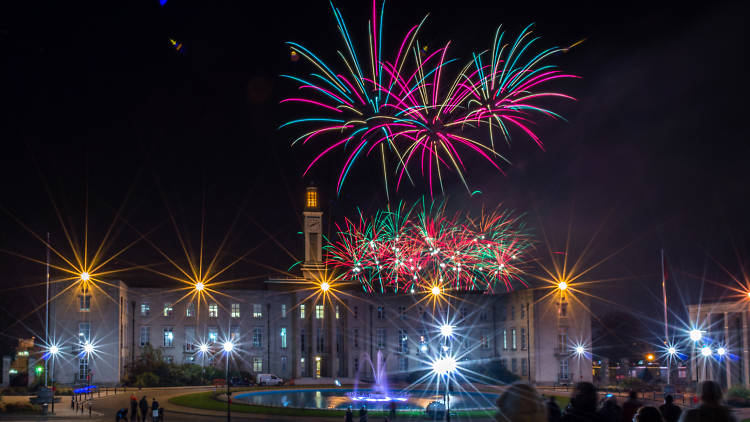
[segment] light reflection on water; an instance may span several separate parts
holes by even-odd
[[[266,391],[237,394],[234,399],[254,405],[282,407],[326,409],[345,409],[350,406],[355,409],[360,408],[364,403],[368,409],[388,409],[389,403],[365,403],[353,401],[345,395],[352,389],[309,389],[305,390]],[[494,403],[499,395],[493,393],[455,392],[450,395],[450,404],[452,409],[487,409],[495,407]],[[436,401],[443,402],[443,394],[437,394],[433,391],[408,391],[409,397],[407,401],[398,403],[398,409],[425,409],[429,403]],[[362,388],[362,392],[371,391]]]

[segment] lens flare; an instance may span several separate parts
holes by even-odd
[[[692,341],[696,342],[701,340],[702,338],[702,333],[701,331],[697,329],[694,329],[689,332],[689,336]]]
[[[449,356],[439,358],[432,362],[432,371],[436,374],[442,376],[452,374],[457,368],[457,363],[454,357]]]

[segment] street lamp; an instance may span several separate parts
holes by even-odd
[[[448,324],[444,324],[440,326],[440,331],[441,335],[445,338],[450,338],[453,334],[454,327],[452,325]]]
[[[441,293],[441,288],[438,286],[433,286],[430,291],[430,293],[434,296],[439,296]]]
[[[585,349],[584,346],[580,345],[576,346],[575,346],[574,350],[578,357],[579,374],[579,378],[583,381],[582,368],[581,361],[582,355],[583,357],[585,353]]]
[[[568,284],[564,281],[560,281],[557,286],[560,291],[564,291],[567,290],[568,286]]]
[[[54,415],[55,398],[54,373],[55,357],[59,351],[59,347],[53,344],[48,348],[49,355],[48,359],[52,359],[50,377],[52,385],[52,402],[51,411]]]
[[[450,383],[452,374],[457,370],[457,362],[453,356],[445,355],[432,362],[432,370],[434,374],[445,378],[445,382],[446,388],[444,398],[446,409],[446,421],[450,422]]]
[[[200,282],[197,282],[194,287],[196,291],[200,292],[204,290],[205,286],[204,283]]]
[[[324,293],[329,291],[330,287],[330,285],[328,282],[324,282],[320,284],[320,288]]]
[[[87,272],[82,272],[80,275],[80,279],[85,282],[88,282],[90,278],[90,274]]]
[[[690,339],[695,342],[700,341],[702,338],[702,333],[701,331],[697,329],[694,329],[689,332]]]
[[[223,349],[225,353],[226,362],[225,371],[225,381],[227,388],[226,394],[227,400],[227,422],[231,422],[231,413],[230,409],[231,401],[231,394],[230,390],[228,368],[229,370],[229,358],[234,346],[233,341],[227,341],[223,343]]]

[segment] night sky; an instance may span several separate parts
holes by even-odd
[[[337,197],[334,184],[344,155],[327,158],[303,180],[302,171],[326,138],[309,147],[289,148],[298,131],[276,128],[301,110],[279,102],[296,88],[278,75],[308,73],[312,68],[302,60],[292,63],[285,41],[299,41],[336,64],[335,50],[342,47],[328,2],[190,2],[171,0],[163,7],[155,0],[146,2],[11,2],[0,11],[4,112],[0,161],[0,248],[44,260],[44,247],[13,216],[41,235],[50,230],[54,244],[64,248],[65,240],[54,207],[80,237],[87,208],[91,241],[98,241],[118,214],[109,251],[115,251],[147,232],[150,240],[173,257],[180,254],[170,212],[181,232],[197,246],[202,215],[206,218],[206,247],[212,252],[229,230],[223,261],[253,251],[229,273],[239,277],[271,275],[295,262],[278,244],[302,256],[301,200],[305,185],[313,182],[320,187],[327,224],[355,214],[358,206],[366,215],[387,205],[376,159],[361,161]],[[444,3],[412,0],[387,3],[384,51],[395,44],[410,26],[430,12],[421,40],[434,46],[453,40],[450,52],[463,61],[474,50],[489,48],[496,26],[502,23],[512,35],[534,21],[542,46],[569,45],[585,37],[586,42],[553,60],[564,70],[583,77],[553,85],[579,99],[575,102],[557,102],[554,108],[569,121],[542,120],[538,127],[546,152],[518,133],[504,151],[512,161],[503,175],[479,160],[469,158],[469,183],[483,194],[470,197],[454,176],[446,178],[447,207],[476,212],[502,204],[525,214],[539,241],[538,256],[547,259],[544,232],[553,250],[563,251],[565,236],[570,234],[569,256],[574,257],[593,239],[585,261],[589,265],[613,254],[590,278],[623,278],[587,288],[599,313],[609,300],[647,320],[656,333],[660,315],[659,250],[664,248],[670,273],[669,296],[675,322],[685,314],[682,304],[728,296],[727,290],[701,279],[735,286],[722,266],[736,276],[750,255],[747,159],[750,150],[744,129],[746,84],[744,12],[739,3],[706,2],[695,8],[683,2],[510,2],[484,1]],[[6,253],[0,255],[0,282],[2,321],[10,322],[43,301],[38,288],[23,287],[43,280],[44,267]],[[337,2],[357,43],[364,48],[368,2]],[[112,264],[117,268],[165,261],[143,240]],[[2,330],[4,343],[37,329],[40,318],[33,316]],[[139,285],[165,285],[164,278],[137,271],[119,277]],[[427,188],[419,183],[391,195],[391,202],[416,200]],[[169,37],[184,43],[182,54],[171,48]]]

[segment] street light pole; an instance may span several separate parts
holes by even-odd
[[[50,284],[49,286],[50,278],[50,257],[49,250],[50,234],[51,233],[47,232],[46,245],[47,245],[46,252],[46,290],[45,313],[45,341],[48,348],[50,344],[49,333],[49,302]],[[48,378],[47,374],[48,368],[47,364],[48,358],[45,362],[45,387],[48,387]]]
[[[227,422],[231,422],[231,396],[229,382],[228,374],[229,364],[229,354],[230,353],[226,352],[226,362],[225,377],[225,381],[227,388],[226,394],[227,398]]]

